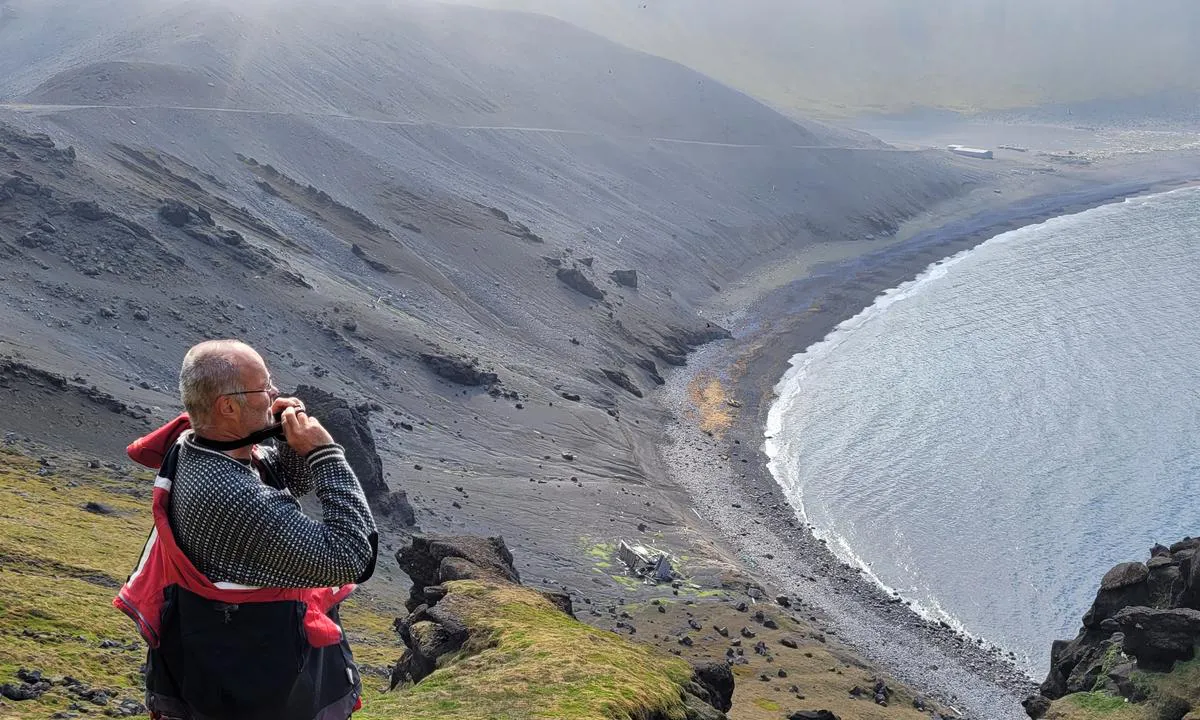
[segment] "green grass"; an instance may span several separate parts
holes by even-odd
[[[472,637],[459,659],[418,684],[368,701],[363,717],[396,720],[434,717],[448,713],[461,720],[537,718],[572,720],[601,720],[639,718],[655,712],[669,718],[684,718],[680,687],[690,679],[691,669],[687,662],[665,656],[650,647],[633,643],[611,632],[596,629],[569,618],[535,592],[524,588],[463,581],[446,584],[451,593],[439,603],[466,620]]]
[[[359,720],[453,717],[465,720],[556,718],[567,720],[605,720],[631,718],[658,711],[666,718],[684,718],[680,692],[692,673],[688,663],[569,618],[534,591],[458,581],[443,602],[459,613],[472,629],[472,640],[459,658],[418,685],[387,693],[385,673],[404,651],[391,625],[402,607],[362,591],[344,603],[342,617],[358,663],[377,672],[364,674],[364,710],[355,716]],[[36,461],[11,452],[1,452],[0,459],[0,588],[0,683],[15,682],[18,668],[38,669],[51,679],[69,675],[116,697],[141,701],[144,687],[139,669],[146,651],[130,620],[111,606],[111,599],[135,562],[151,527],[150,484],[145,478],[116,479],[78,463],[60,462],[55,475],[40,478]],[[20,720],[42,720],[76,702],[58,685],[37,701],[4,701],[0,716]],[[83,511],[86,502],[98,502],[115,511],[107,516]],[[121,647],[100,649],[102,640],[116,641]]]

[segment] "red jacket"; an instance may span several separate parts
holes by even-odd
[[[163,590],[175,584],[209,600],[234,604],[291,600],[303,602],[306,606],[304,626],[309,643],[314,647],[326,647],[342,641],[341,628],[326,613],[349,595],[357,587],[352,584],[336,588],[304,588],[300,589],[254,588],[228,583],[214,583],[198,571],[175,542],[169,521],[168,508],[177,452],[172,452],[191,424],[185,413],[168,424],[131,444],[126,450],[134,461],[160,471],[153,492],[153,510],[154,526],[136,567],[113,601],[113,605],[130,616],[151,648],[158,648],[161,611],[164,600]]]

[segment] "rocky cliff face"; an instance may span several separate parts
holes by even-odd
[[[1147,683],[1134,682],[1136,673],[1168,673],[1177,662],[1191,660],[1200,641],[1200,538],[1187,538],[1168,547],[1156,544],[1148,561],[1123,563],[1112,568],[1103,578],[1095,600],[1083,618],[1083,624],[1076,639],[1055,641],[1052,648],[1050,672],[1038,692],[1023,703],[1032,718],[1042,717],[1051,706],[1051,701],[1075,693],[1101,691],[1137,702],[1148,700]]]

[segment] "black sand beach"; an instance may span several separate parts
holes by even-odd
[[[1023,718],[1020,702],[1035,682],[984,638],[969,638],[940,623],[931,622],[838,559],[800,522],[767,467],[762,437],[775,389],[792,356],[828,335],[837,325],[871,304],[880,293],[913,278],[934,262],[970,248],[1002,232],[1133,196],[1169,190],[1191,181],[1190,171],[1158,168],[1156,181],[1154,163],[1144,160],[1117,164],[1077,181],[1080,186],[1065,192],[1031,194],[1006,204],[981,195],[958,205],[949,216],[921,218],[902,230],[895,242],[855,257],[819,264],[790,283],[775,285],[753,297],[754,289],[737,292],[739,305],[722,307],[713,316],[729,323],[735,339],[703,347],[689,358],[689,366],[669,377],[665,393],[679,420],[669,431],[663,455],[674,479],[691,493],[694,515],[725,539],[727,551],[782,590],[803,599],[810,614],[820,626],[918,690],[928,692],[970,718]]]

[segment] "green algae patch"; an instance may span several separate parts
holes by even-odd
[[[462,620],[470,630],[470,639],[464,649],[423,681],[368,700],[363,718],[426,718],[449,714],[460,720],[508,719],[623,720],[654,715],[665,718],[685,718],[682,691],[693,672],[688,662],[661,654],[649,646],[633,643],[612,632],[592,628],[564,614],[536,592],[522,587],[467,581],[446,583],[449,593],[438,606]]]

